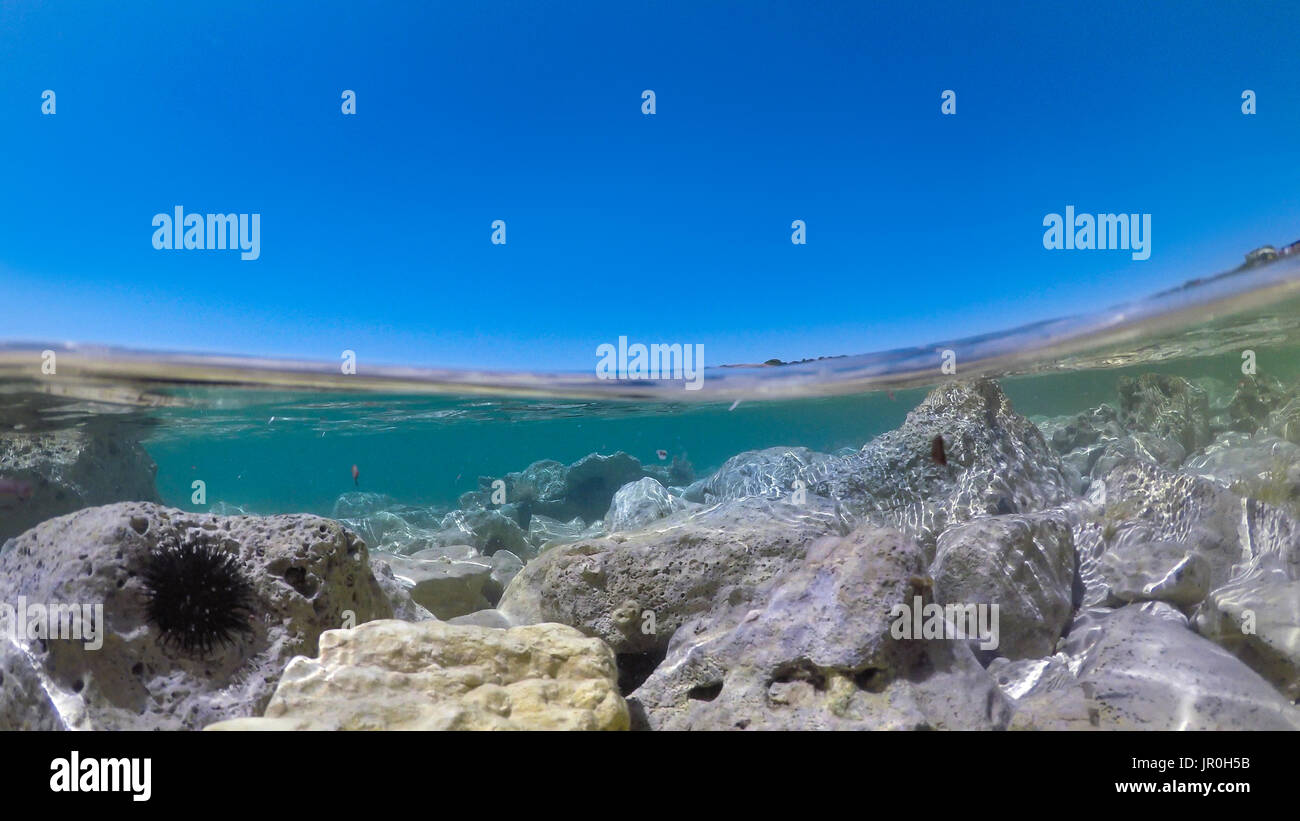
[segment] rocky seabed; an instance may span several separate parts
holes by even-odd
[[[1249,376],[1236,385],[1152,374],[1121,379],[1115,401],[1074,416],[1031,419],[1017,413],[995,380],[957,381],[935,388],[901,425],[854,450],[824,453],[786,446],[738,454],[699,480],[687,464],[645,465],[625,453],[589,456],[570,465],[544,460],[466,494],[450,512],[399,506],[374,493],[341,496],[333,516],[188,513],[157,504],[152,463],[137,444],[84,433],[0,439],[0,468],[46,490],[52,507],[26,511],[22,531],[0,533],[0,603],[102,604],[99,642],[14,633],[0,637],[0,729],[773,729],[1300,729],[1300,387]],[[157,602],[188,600],[186,585],[228,592],[241,621],[215,631],[208,647],[186,645]],[[952,621],[900,636],[900,607],[947,613],[997,606],[997,638],[954,634]],[[152,571],[159,555],[178,550],[238,571],[220,584]]]

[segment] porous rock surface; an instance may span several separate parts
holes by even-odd
[[[50,520],[11,540],[0,557],[0,602],[103,606],[102,648],[92,649],[82,640],[23,638],[19,643],[66,726],[78,729],[197,729],[220,719],[259,714],[269,699],[285,665],[294,655],[314,653],[320,636],[325,630],[393,615],[392,604],[370,570],[365,544],[334,520],[308,515],[226,517],[186,512],[150,503],[127,502],[86,509]],[[251,632],[201,658],[161,639],[159,631],[146,617],[146,592],[142,574],[151,549],[185,543],[207,545],[236,556],[253,592]]]
[[[498,607],[513,623],[559,622],[605,640],[618,654],[664,650],[672,633],[690,617],[708,609],[721,590],[743,599],[758,586],[801,561],[808,544],[821,535],[845,531],[845,524],[836,505],[812,496],[802,505],[751,497],[678,513],[655,522],[651,529],[582,540],[553,547],[525,566],[507,588]],[[647,613],[653,613],[654,630],[646,631]]]
[[[214,730],[282,729],[309,730],[624,730],[629,726],[628,708],[618,691],[615,658],[607,645],[559,624],[541,624],[502,630],[432,621],[416,624],[384,619],[322,635],[319,658],[297,657],[289,664],[263,718],[236,719],[208,727]]]
[[[21,645],[10,638],[10,632],[0,623],[0,731],[33,730],[64,730],[68,728],[42,682],[42,673]]]
[[[916,541],[898,531],[868,525],[847,536],[826,536],[815,540],[798,566],[763,587],[749,602],[720,599],[715,609],[684,624],[673,637],[666,659],[629,698],[636,725],[651,729],[993,729],[1007,726],[1011,705],[962,640],[902,636],[895,632],[895,605],[912,606],[918,597],[912,578],[924,569],[924,551]]]

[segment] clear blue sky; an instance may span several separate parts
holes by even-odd
[[[363,361],[500,368],[592,369],[597,345],[618,339],[705,344],[705,364],[867,351],[923,343],[1103,306],[1236,265],[1251,246],[1300,238],[1300,7],[1290,3],[769,3],[493,3],[0,3],[0,337],[332,359],[353,348]],[[243,263],[235,253],[153,250],[151,217],[178,204],[195,211],[261,213],[261,259]],[[1081,212],[1151,212],[1154,253],[1143,263],[1122,252],[1044,251],[1042,218],[1071,204]],[[941,90],[958,92],[957,116],[940,115]],[[342,89],[357,90],[358,115],[340,114]],[[489,243],[492,220],[507,220],[508,245]],[[808,245],[790,244],[791,220],[807,221]],[[1242,116],[1240,93],[1257,91],[1258,115]],[[57,114],[41,115],[41,91],[57,91]],[[657,114],[643,116],[640,93],[656,90]]]

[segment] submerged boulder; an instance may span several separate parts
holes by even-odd
[[[1174,436],[1154,433],[1148,430],[1126,427],[1118,411],[1105,403],[1096,408],[1074,416],[1042,420],[1040,424],[1069,472],[1078,478],[1077,490],[1082,494],[1087,491],[1092,482],[1108,473],[1118,464],[1133,459],[1138,459],[1172,469],[1179,467],[1188,455],[1188,449]]]
[[[1092,464],[1089,486],[1098,478],[1106,475],[1118,465],[1134,459],[1173,470],[1183,464],[1188,452],[1176,439],[1142,431],[1136,431],[1105,442]]]
[[[605,527],[610,532],[638,529],[686,508],[688,504],[681,497],[672,495],[655,479],[647,477],[623,486],[615,494],[604,520]]]
[[[1069,519],[1056,511],[981,518],[949,528],[938,539],[937,554],[929,571],[934,580],[934,599],[941,604],[997,604],[999,608],[999,643],[995,654],[1011,659],[1044,657],[1053,653],[1056,642],[1071,618],[1075,562],[1074,546]]]
[[[1069,730],[1082,731],[1099,729],[1100,712],[1093,696],[1094,685],[1081,683],[1070,668],[1071,659],[1062,652],[1039,659],[1025,659],[1013,661],[1005,658],[996,658],[989,664],[988,671],[996,680],[1001,691],[1013,701],[1014,712],[1008,729],[1050,731]]]
[[[753,496],[772,498],[789,497],[797,490],[796,481],[804,481],[813,467],[836,458],[802,447],[773,447],[765,449],[744,452],[728,459],[716,473],[699,483],[692,493],[699,501],[707,503]]]
[[[1167,603],[1132,604],[1116,610],[1089,609],[1078,616],[1063,647],[1080,682],[1091,689],[1098,711],[1100,729],[1139,730],[1300,730],[1300,711],[1237,657],[1189,629],[1185,618]]]
[[[406,621],[419,621],[432,620],[437,617],[426,608],[412,600],[411,586],[407,580],[397,578],[390,564],[381,558],[382,554],[372,553],[371,566],[376,580],[389,602],[393,618]]]
[[[674,630],[692,616],[707,610],[721,590],[743,600],[754,588],[801,561],[808,544],[820,536],[844,531],[845,524],[835,505],[811,495],[803,506],[752,497],[679,513],[655,522],[650,529],[584,539],[550,548],[525,566],[508,586],[498,607],[515,623],[560,622],[606,640],[618,653],[662,652]]]
[[[619,451],[612,455],[590,454],[569,466],[566,476],[565,501],[569,508],[560,518],[579,516],[588,521],[600,518],[609,507],[616,492],[622,487],[643,477],[645,473],[639,461],[626,453]]]
[[[1283,385],[1275,378],[1257,375],[1251,375],[1241,378],[1226,409],[1231,430],[1251,434],[1266,425],[1272,412],[1286,400],[1287,393]]]
[[[494,483],[499,479],[504,481],[505,503],[517,505],[521,517],[547,513],[564,506],[567,487],[566,479],[568,467],[560,462],[552,460],[540,460],[529,465],[523,471],[507,473],[504,477],[480,476],[478,480],[479,486],[477,490],[462,494],[458,502],[460,508],[466,510],[477,507],[494,507],[498,503],[493,501]],[[523,527],[525,522],[517,522]]]
[[[520,557],[531,557],[535,551],[525,531],[512,519],[498,510],[478,508],[467,510],[458,510],[448,514],[441,523],[441,531],[431,538],[431,546],[470,545],[482,554],[490,556],[500,550],[506,550]]]
[[[465,543],[464,536],[450,536],[443,532],[443,522],[446,517],[445,509],[435,506],[416,506],[397,503],[388,496],[379,493],[354,491],[340,495],[334,505],[332,516],[362,538],[372,551],[401,554],[409,554],[433,547],[444,546],[448,543]]]
[[[896,530],[866,526],[847,536],[825,536],[812,543],[801,562],[766,585],[748,601],[721,596],[713,610],[687,621],[674,635],[665,660],[628,698],[637,725],[652,729],[989,729],[1005,727],[1011,713],[1008,702],[962,640],[905,636],[897,631],[898,607],[910,607],[921,600],[913,578],[925,567],[924,551],[918,543]]]
[[[994,380],[958,381],[935,388],[898,429],[881,435],[845,460],[850,468],[809,484],[810,490],[831,497],[857,500],[849,508],[860,514],[899,527],[930,545],[947,526],[985,515],[1035,512],[1057,506],[1073,496],[1073,487],[1060,461],[1032,422],[1014,411],[1008,399]],[[947,463],[939,464],[932,458],[932,440],[941,435]]]
[[[1225,432],[1185,464],[1183,471],[1210,479],[1242,495],[1260,499],[1271,504],[1300,508],[1300,445],[1279,438],[1265,431],[1258,431],[1252,435],[1236,432]]]
[[[296,657],[290,662],[262,718],[237,719],[208,726],[212,730],[474,730],[484,729],[585,730],[620,730],[629,728],[628,707],[618,692],[615,659],[607,646],[564,625],[544,624],[504,629],[426,622],[417,624],[382,619],[350,629],[329,631],[321,637],[319,658]]]
[[[1300,444],[1300,398],[1293,398],[1287,402],[1271,412],[1268,417],[1267,426],[1270,432],[1292,443]]]
[[[1255,566],[1212,591],[1195,616],[1193,622],[1197,632],[1231,652],[1294,701],[1300,698],[1300,580],[1291,578],[1279,567]]]
[[[448,624],[477,626],[496,629],[506,629],[515,626],[502,612],[493,608],[474,612],[466,615],[458,616],[448,620]]]
[[[30,626],[21,648],[37,664],[45,694],[59,706],[63,722],[75,729],[195,729],[224,718],[257,714],[264,708],[287,661],[295,654],[315,653],[320,635],[328,629],[393,615],[392,604],[371,571],[365,543],[334,520],[308,515],[226,517],[181,511],[154,504],[126,502],[83,510],[47,521],[10,541],[0,556],[0,602],[71,608],[90,615],[75,626],[82,638],[43,637]],[[232,591],[203,617],[188,602],[215,589]],[[202,567],[198,572],[151,572],[172,566],[157,560],[178,553],[189,557],[188,568]]]
[[[494,477],[479,477],[479,489],[462,495],[459,502],[462,511],[467,513],[477,508],[492,510],[507,508],[516,524],[527,531],[532,517],[540,515],[559,521],[570,521],[577,517],[589,522],[599,519],[607,511],[616,492],[625,485],[648,476],[664,476],[663,470],[646,468],[634,457],[621,451],[610,454],[590,454],[567,466],[552,460],[537,461],[522,471],[509,473],[499,479],[504,482],[504,503],[499,505],[494,497]]]
[[[1116,606],[1131,602],[1159,602],[1187,613],[1195,630],[1232,653],[1254,671],[1292,698],[1300,696],[1300,565],[1300,526],[1290,510],[1238,492],[1244,489],[1241,480],[1233,483],[1234,491],[1201,477],[1166,471],[1148,463],[1133,461],[1117,466],[1105,479],[1094,484],[1085,512],[1073,518],[1079,557],[1083,604]],[[1288,492],[1268,490],[1276,483],[1265,482],[1263,496],[1290,498]]]
[[[438,618],[444,620],[489,608],[492,604],[483,593],[492,572],[491,560],[484,557],[453,559],[435,550],[418,552],[410,556],[376,553],[370,558],[377,569],[384,565],[391,569],[391,573],[408,592],[412,601]]]
[[[1123,377],[1119,380],[1120,408],[1123,421],[1133,430],[1148,432],[1178,442],[1185,453],[1191,453],[1211,442],[1209,397],[1203,389],[1181,377],[1164,374],[1149,373],[1136,377]]]
[[[540,514],[531,516],[528,532],[528,540],[539,553],[545,546],[553,542],[566,542],[589,536],[596,536],[602,531],[602,527],[589,526],[578,516],[568,522],[562,522]]]
[[[1231,652],[1293,699],[1300,698],[1300,523],[1286,511],[1254,500],[1245,500],[1242,526],[1243,561],[1229,580],[1212,590],[1191,621],[1196,630]]]
[[[339,495],[334,502],[331,514],[333,518],[340,519],[357,520],[374,514],[391,510],[397,507],[395,500],[385,494],[369,491],[349,491]]]
[[[1079,558],[1079,573],[1083,588],[1081,602],[1086,605],[1098,605],[1126,597],[1122,590],[1134,582],[1131,572],[1156,573],[1167,559],[1174,561],[1167,567],[1191,574],[1187,579],[1170,581],[1161,594],[1146,597],[1174,601],[1184,607],[1194,603],[1186,595],[1192,588],[1211,588],[1227,581],[1242,553],[1238,535],[1242,506],[1241,497],[1207,479],[1169,471],[1144,460],[1130,459],[1114,467],[1106,476],[1092,482],[1089,493],[1090,514],[1077,518],[1074,536]],[[1172,556],[1173,544],[1195,558],[1184,563]],[[1145,561],[1138,545],[1149,545],[1150,561]],[[1112,553],[1103,563],[1104,554]]]
[[[1075,489],[1060,460],[1033,423],[1015,412],[996,381],[955,381],[935,388],[899,427],[846,454],[821,454],[802,448],[771,448],[734,456],[717,474],[692,491],[708,502],[757,495],[769,498],[796,498],[800,492],[837,501],[856,517],[897,527],[931,545],[945,527],[983,515],[1033,512],[1053,507],[1072,497]],[[935,437],[943,439],[944,462],[933,458]]]
[[[1055,451],[1062,456],[1081,449],[1089,448],[1108,438],[1115,438],[1123,434],[1123,430],[1119,423],[1119,412],[1105,403],[1096,408],[1076,415],[1044,421],[1040,426]]]
[[[694,467],[684,455],[679,454],[674,456],[670,464],[643,465],[643,470],[648,477],[655,479],[666,487],[675,488],[685,487],[693,483],[695,479]]]
[[[491,565],[491,572],[484,586],[484,594],[493,605],[499,602],[506,588],[513,579],[522,569],[525,563],[520,557],[507,550],[499,550],[487,558]]]
[[[159,501],[155,481],[156,465],[136,438],[119,425],[89,424],[81,427],[42,432],[0,432],[0,477],[26,486],[30,495],[8,502],[0,495],[0,544],[48,519],[88,507],[122,501]]]
[[[1150,601],[1163,601],[1183,609],[1189,608],[1201,602],[1209,592],[1210,570],[1208,562],[1192,547],[1175,542],[1149,541],[1138,538],[1120,539],[1099,557],[1099,570],[1108,594],[1107,605],[1116,607],[1135,602]]]

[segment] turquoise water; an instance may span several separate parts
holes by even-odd
[[[690,405],[592,402],[548,402],[470,398],[308,394],[267,398],[260,391],[213,389],[191,394],[205,405],[234,405],[226,408],[163,409],[142,444],[158,464],[157,485],[163,502],[183,509],[202,510],[219,501],[258,513],[311,512],[329,516],[339,495],[358,489],[382,494],[401,504],[452,508],[461,493],[477,489],[479,476],[499,477],[545,458],[570,464],[591,453],[626,452],[647,465],[668,464],[677,456],[687,460],[701,478],[741,451],[779,446],[801,446],[824,452],[856,447],[897,426],[925,395],[925,388],[801,400]],[[1224,355],[1132,367],[1004,379],[1002,385],[1018,411],[1028,416],[1057,417],[1113,401],[1120,378],[1153,372],[1233,381],[1240,372],[1239,355]],[[1300,359],[1290,347],[1260,347],[1257,353],[1271,373],[1290,381],[1300,372]],[[193,480],[205,480],[208,506],[191,504]],[[359,484],[352,483],[351,465],[359,467]]]
[[[958,376],[996,376],[1018,412],[1035,419],[1064,415],[1115,402],[1118,380],[1150,371],[1219,380],[1228,387],[1241,376],[1241,350],[1254,349],[1261,374],[1286,382],[1300,374],[1297,296],[1300,261],[1287,259],[1202,280],[1102,314],[1058,320],[932,346],[772,368],[708,368],[703,391],[682,391],[679,383],[601,383],[588,374],[502,374],[383,368],[344,378],[329,363],[289,363],[61,347],[57,379],[39,374],[42,345],[0,345],[0,419],[16,432],[93,425],[138,441],[157,464],[157,498],[169,505],[199,512],[217,504],[256,513],[306,512],[330,515],[339,496],[359,490],[383,495],[396,504],[451,510],[461,494],[541,459],[572,463],[588,455],[626,452],[649,468],[682,464],[701,479],[743,450],[796,445],[828,453],[862,444],[898,426],[933,386],[954,377],[937,368],[940,351],[958,351]],[[203,503],[193,501],[194,481],[206,483]]]
[[[305,408],[305,402],[254,403],[219,417],[199,411],[177,415],[198,429],[144,441],[158,465],[158,488],[165,503],[190,508],[191,480],[202,477],[207,483],[209,502],[220,500],[258,512],[302,511],[329,514],[338,495],[356,489],[382,493],[404,504],[453,506],[459,494],[478,488],[478,476],[498,477],[545,458],[570,463],[592,453],[626,452],[646,464],[670,464],[675,457],[686,459],[702,476],[739,451],[791,443],[827,451],[857,446],[881,431],[897,426],[923,393],[915,390],[896,393],[892,402],[884,393],[793,402],[745,403],[730,411],[729,404],[663,407],[575,402],[562,410],[528,404],[452,398],[404,400],[396,397],[336,398],[329,408]],[[377,419],[367,414],[373,403],[396,411],[391,418]],[[360,482],[354,486],[350,468],[357,464]]]
[[[1241,350],[1254,349],[1262,373],[1286,382],[1300,374],[1295,298],[1300,266],[1293,258],[1204,279],[1102,314],[1065,319],[932,346],[776,368],[710,368],[702,391],[683,391],[673,384],[599,384],[588,374],[508,374],[382,369],[364,382],[339,376],[328,363],[280,363],[72,349],[62,354],[75,365],[70,399],[50,395],[49,382],[31,376],[40,346],[18,346],[0,360],[0,378],[8,371],[9,417],[39,427],[81,424],[90,419],[131,432],[157,463],[157,496],[167,504],[198,511],[219,502],[254,513],[332,512],[338,496],[357,490],[383,494],[397,504],[453,509],[460,494],[479,488],[479,477],[499,477],[545,458],[568,464],[589,454],[626,452],[648,466],[687,462],[697,478],[706,476],[738,452],[777,446],[801,446],[823,452],[856,447],[897,426],[932,386],[950,378],[935,367],[939,351],[959,351],[959,375],[995,375],[1020,414],[1051,418],[1114,402],[1119,379],[1151,371],[1232,383],[1241,376]],[[192,502],[193,481],[206,482],[205,504]]]

